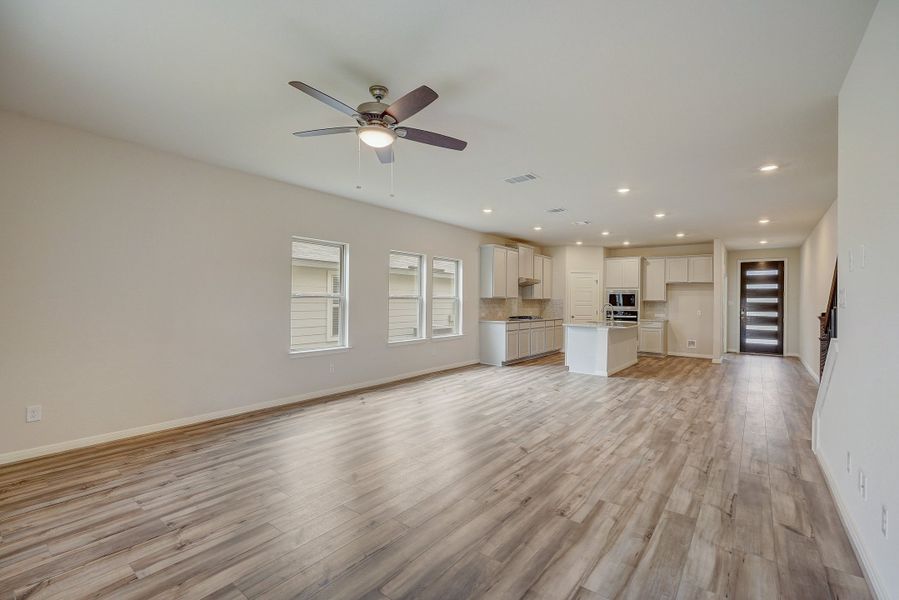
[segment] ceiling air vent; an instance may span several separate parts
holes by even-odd
[[[567,209],[560,207],[555,208],[547,209],[546,213],[551,213],[555,214],[562,213],[566,212]]]
[[[582,225],[580,226],[586,225],[590,225],[591,223],[591,221],[587,220],[577,220],[579,221],[576,221],[572,224],[578,225]]]
[[[527,182],[535,180],[539,177],[535,174],[531,173],[526,173],[521,175],[512,177],[505,179],[505,183],[506,182],[510,184],[515,184]]]

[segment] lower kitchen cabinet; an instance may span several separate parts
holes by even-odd
[[[652,321],[650,322],[641,322],[638,331],[638,351],[643,352],[667,355],[667,323],[664,321]]]
[[[558,351],[562,348],[562,319],[555,320],[515,321],[480,321],[480,362],[497,366]]]

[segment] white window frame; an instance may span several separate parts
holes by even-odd
[[[433,335],[433,321],[430,326],[429,333],[433,339],[438,339],[454,337],[458,337],[464,335],[463,330],[463,302],[462,285],[463,263],[462,259],[438,256],[431,257],[431,291],[432,307],[436,299],[451,299],[455,300],[456,319],[458,324],[456,332],[447,334]],[[456,272],[454,280],[454,295],[449,296],[436,294],[433,279],[434,273],[436,272],[433,266],[434,262],[439,260],[455,262],[456,266]]]
[[[302,242],[338,248],[340,254],[339,265],[339,271],[327,270],[327,289],[331,291],[333,276],[337,272],[340,278],[339,292],[309,293],[294,293],[291,288],[291,299],[298,298],[317,298],[328,299],[339,302],[339,319],[343,326],[338,325],[339,334],[336,338],[331,335],[333,320],[332,304],[328,303],[326,340],[331,341],[337,340],[337,345],[323,348],[305,349],[299,349],[289,346],[289,353],[293,355],[304,355],[348,350],[349,346],[349,313],[348,306],[349,258],[349,245],[345,243],[300,236],[291,236],[291,266],[293,259],[293,242]],[[293,274],[291,270],[291,283]]]
[[[426,329],[427,323],[425,288],[427,277],[427,255],[414,252],[395,250],[388,251],[387,272],[388,300],[387,329],[387,340],[389,345],[399,345],[426,341],[428,333]],[[390,340],[390,300],[399,299],[415,299],[418,299],[418,327],[419,337],[397,340]],[[402,294],[398,295],[390,295],[390,259],[392,255],[400,255],[417,257],[419,261],[419,289],[417,295]]]

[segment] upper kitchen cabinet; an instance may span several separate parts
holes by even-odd
[[[519,277],[530,279],[535,278],[534,271],[535,248],[524,244],[518,244]]]
[[[643,271],[644,282],[642,290],[642,299],[645,301],[666,301],[667,297],[666,288],[666,258],[646,258]]]
[[[685,257],[670,257],[666,258],[666,283],[684,283],[688,281],[688,257],[684,256]]]
[[[605,259],[605,287],[609,289],[639,289],[640,285],[640,265],[641,259],[638,257],[617,257]]]
[[[713,264],[711,255],[697,255],[693,256],[671,257],[666,258],[666,283],[711,283],[713,280]]]
[[[713,283],[713,267],[712,256],[706,255],[701,256],[692,256],[688,257],[688,282],[695,283]]]
[[[485,298],[506,298],[509,284],[511,280],[509,276],[508,265],[509,254],[513,254],[513,259],[517,258],[514,251],[510,253],[509,249],[503,246],[493,244],[480,246],[480,297]],[[517,276],[511,296],[517,296]]]
[[[545,256],[535,255],[533,261],[533,274],[532,278],[540,281],[533,285],[522,287],[522,297],[529,299],[552,299],[552,258]]]
[[[506,297],[513,298],[519,296],[519,288],[518,284],[519,276],[519,252],[511,249],[507,249],[507,258],[506,262],[507,270]]]

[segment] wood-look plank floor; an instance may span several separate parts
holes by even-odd
[[[743,355],[719,365],[687,358],[642,358],[639,364],[609,379],[568,373],[557,356],[507,368],[472,367],[349,395],[325,404],[273,410],[0,468],[0,600],[49,598],[388,599],[541,598],[624,599],[753,598],[869,598],[867,588],[810,447],[810,422],[816,387],[796,360]]]

